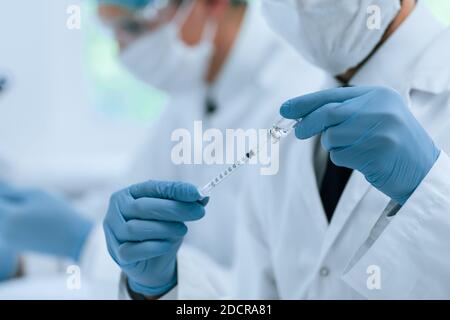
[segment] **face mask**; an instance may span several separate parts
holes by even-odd
[[[335,75],[341,74],[353,67],[357,66],[367,58],[379,42],[387,29],[400,10],[400,0],[394,0],[267,0],[263,1],[263,10],[268,22],[275,31],[280,34],[298,50],[304,57],[317,66]]]
[[[179,16],[177,12],[176,18],[152,32],[142,37],[133,43],[121,53],[121,60],[123,64],[134,76],[152,86],[169,93],[192,90],[193,88],[204,85],[206,72],[207,72],[214,48],[213,41],[215,34],[216,27],[209,23],[206,26],[201,41],[197,44],[193,46],[186,45],[179,37],[179,30],[183,23],[177,23]],[[188,17],[190,10],[184,13],[184,20]]]

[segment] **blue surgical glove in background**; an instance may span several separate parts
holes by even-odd
[[[128,277],[128,284],[133,291],[149,296],[158,296],[165,293],[175,286],[177,281],[176,270],[176,254],[187,231],[185,221],[198,220],[204,216],[206,201],[200,201],[201,197],[196,187],[190,184],[178,182],[150,181],[132,186],[116,193],[111,197],[108,211],[104,223],[104,228],[108,249],[112,257]]]
[[[404,204],[424,178],[437,160],[440,152],[430,137],[411,112],[401,96],[391,89],[379,87],[352,87],[326,90],[292,99],[282,105],[280,112],[283,117],[290,119],[303,119],[295,128],[296,136],[300,139],[305,139],[320,134],[323,147],[330,152],[330,157],[334,164],[360,171],[373,186],[400,204]]]
[[[17,274],[19,267],[19,259],[18,255],[14,251],[7,247],[2,243],[0,243],[0,281],[7,280],[13,278]]]
[[[65,257],[78,260],[81,250],[92,227],[92,222],[87,219],[74,210],[69,203],[61,199],[41,191],[33,190],[23,190],[3,185],[0,189],[0,241],[11,250],[16,252],[29,251],[61,257]]]

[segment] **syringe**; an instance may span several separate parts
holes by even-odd
[[[257,156],[261,149],[261,146],[265,146],[269,143],[274,144],[278,143],[281,139],[287,136],[300,121],[301,120],[293,120],[289,119],[281,118],[268,130],[268,135],[267,139],[260,147],[256,146],[246,153],[242,158],[231,165],[221,172],[209,182],[200,189],[199,188],[199,192],[203,198],[208,197],[214,188],[221,183],[228,177],[232,174],[239,168],[248,163],[253,157]]]

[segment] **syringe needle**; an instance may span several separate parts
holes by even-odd
[[[271,128],[268,132],[267,139],[257,147],[253,148],[248,152],[239,160],[232,165],[227,168],[218,175],[212,180],[200,189],[199,192],[203,198],[207,197],[213,189],[233,173],[240,167],[247,163],[258,154],[264,148],[270,143],[275,144],[288,135],[299,121],[300,120],[293,120],[281,118]]]

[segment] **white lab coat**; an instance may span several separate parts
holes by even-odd
[[[224,130],[228,128],[256,129],[269,127],[278,116],[279,105],[294,94],[312,92],[327,86],[335,81],[323,72],[307,63],[287,44],[268,28],[261,14],[259,4],[255,3],[249,6],[235,44],[215,84],[210,88],[193,88],[187,92],[180,92],[171,97],[167,106],[150,131],[149,138],[142,146],[127,176],[109,190],[103,190],[87,201],[84,210],[102,213],[106,212],[110,191],[150,179],[187,181],[200,186],[206,183],[220,171],[224,169],[224,165],[174,165],[171,159],[171,151],[176,142],[171,141],[171,134],[175,129],[186,128],[193,134],[193,125],[195,120],[203,120],[203,131],[209,128]],[[244,184],[248,171],[257,170],[256,166],[251,166],[219,187],[212,196],[208,208],[208,214],[200,221],[190,224],[186,242],[198,252],[212,258],[214,262],[224,268],[230,267],[234,254],[234,246],[236,223],[235,214],[236,200],[240,191],[240,186]],[[102,226],[98,225],[91,233],[81,255],[80,265],[84,281],[84,298],[112,298],[117,292],[111,284],[118,285],[119,271],[107,252]],[[39,298],[76,297],[56,290],[58,288],[65,290],[65,277],[57,276],[54,280],[54,291],[50,290],[47,295],[43,296],[38,281],[10,283],[0,288],[0,297],[8,297],[12,289],[17,293],[14,297],[20,297],[20,292],[25,292],[27,298]],[[218,106],[217,113],[205,117],[205,103],[207,94]],[[99,287],[103,289],[95,291],[90,288]],[[65,264],[59,267],[65,273]]]
[[[213,266],[202,255],[180,256],[190,268],[190,273],[184,278],[191,278],[198,274],[198,281],[179,279],[178,297],[188,298],[205,297],[258,298],[310,299],[377,299],[450,298],[450,64],[450,30],[437,22],[430,12],[420,3],[409,18],[358,73],[352,80],[352,85],[381,85],[394,87],[406,98],[412,111],[442,151],[436,163],[405,205],[391,218],[387,218],[389,198],[369,184],[359,172],[353,173],[341,197],[330,225],[327,222],[319,194],[316,154],[317,138],[303,141],[290,137],[282,143],[280,171],[276,176],[260,177],[244,196],[239,216],[243,218],[239,226],[236,264],[233,272],[235,281],[229,281],[228,294],[223,296],[224,289],[209,285],[200,285],[199,281],[223,283],[223,272],[215,279]],[[208,288],[207,292],[199,291],[199,287]]]
[[[209,128],[221,129],[225,137],[225,129],[263,129],[269,127],[279,116],[278,110],[281,103],[295,94],[311,92],[336,84],[334,80],[323,72],[306,62],[283,40],[270,30],[262,16],[259,2],[249,4],[238,36],[227,60],[212,88],[200,88],[178,93],[171,97],[167,106],[152,128],[148,139],[142,146],[125,181],[121,181],[124,187],[131,183],[141,182],[149,179],[170,180],[180,180],[202,186],[224,169],[226,165],[179,165],[172,163],[171,150],[179,142],[171,141],[171,134],[177,129],[183,128],[188,129],[193,137],[194,121],[203,120],[203,132]],[[207,214],[202,220],[188,224],[189,231],[184,242],[201,255],[209,256],[221,268],[227,269],[231,266],[234,256],[234,247],[236,223],[236,201],[250,172],[260,170],[257,166],[250,165],[215,190],[207,207]],[[105,270],[111,259],[99,255],[99,243],[105,240],[100,228],[89,240],[83,255],[83,264],[88,265],[90,270]],[[207,95],[216,103],[218,110],[210,116],[205,114],[205,104]],[[183,273],[184,267],[178,263],[178,267]]]
[[[152,179],[185,181],[200,186],[204,185],[227,166],[226,164],[211,165],[203,164],[182,165],[174,164],[171,158],[171,149],[179,142],[171,140],[171,134],[177,129],[186,127],[194,138],[194,121],[203,120],[203,132],[209,128],[220,129],[225,138],[225,129],[263,129],[269,127],[279,116],[278,110],[281,103],[296,93],[312,92],[322,88],[332,81],[325,73],[307,63],[286,43],[270,30],[262,16],[259,3],[249,5],[236,41],[225,64],[213,86],[209,90],[204,88],[179,93],[172,97],[168,105],[153,127],[149,138],[142,147],[128,178],[129,182],[134,183]],[[253,165],[235,175],[215,190],[211,197],[206,216],[201,220],[188,225],[189,231],[184,241],[211,257],[222,266],[230,266],[234,253],[233,253],[236,224],[235,214],[236,200],[241,190],[240,186],[246,181],[247,171],[258,170],[257,166]],[[215,102],[218,108],[217,112],[208,116],[205,112],[205,104],[207,95]],[[210,144],[204,141],[203,146]],[[235,157],[241,158],[242,154]]]

